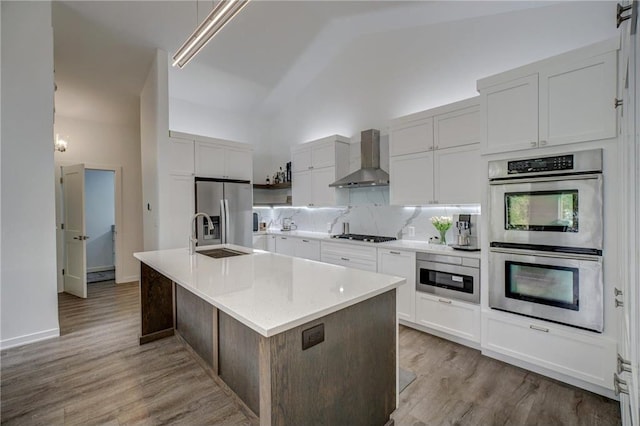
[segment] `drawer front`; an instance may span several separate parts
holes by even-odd
[[[322,256],[322,262],[363,270],[373,272],[377,272],[377,262],[373,261],[360,259],[356,258],[349,258],[342,256],[327,255],[323,253]]]
[[[446,333],[475,342],[480,342],[480,313],[479,306],[468,304],[445,298],[416,292],[416,322],[421,325]]]
[[[377,251],[375,247],[359,246],[346,243],[344,244],[328,242],[323,241],[321,245],[322,255],[323,257],[328,255],[340,258],[343,257],[350,259],[356,259],[368,261],[372,261],[373,263],[377,263]]]
[[[493,351],[555,371],[609,389],[613,389],[613,375],[616,363],[616,345],[614,341],[601,336],[591,336],[577,331],[573,333],[544,322],[522,320],[512,315],[490,314],[483,316],[483,341],[482,348]]]
[[[313,260],[320,261],[320,243],[318,240],[302,239],[298,239],[295,252],[297,257]]]

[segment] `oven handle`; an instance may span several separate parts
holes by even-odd
[[[501,185],[509,184],[530,183],[545,182],[560,181],[579,180],[598,179],[602,179],[602,173],[589,173],[587,174],[558,175],[535,177],[516,177],[518,176],[503,178],[493,179],[488,183],[491,185]]]
[[[578,254],[574,254],[555,252],[548,252],[532,250],[520,249],[505,249],[501,248],[491,247],[489,250],[490,252],[499,253],[519,255],[529,255],[541,257],[558,258],[577,260],[582,260],[591,261],[602,262],[602,257],[595,255]]]

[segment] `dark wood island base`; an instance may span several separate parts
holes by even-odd
[[[174,328],[179,335],[203,361],[213,375],[220,378],[259,418],[262,425],[325,424],[378,425],[394,424],[389,415],[396,409],[396,350],[397,344],[396,293],[394,289],[302,325],[269,337],[264,336],[142,263],[141,285],[142,329],[140,344],[173,334]]]

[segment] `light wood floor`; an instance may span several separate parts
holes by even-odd
[[[142,346],[138,346],[139,316],[137,283],[115,285],[109,282],[89,285],[89,299],[84,300],[65,294],[58,295],[62,337],[1,352],[0,421],[4,424],[32,425],[83,424],[209,424],[242,425],[252,423],[234,399],[215,383],[175,336]],[[401,326],[400,339],[401,365],[417,374],[417,378],[401,395],[400,408],[393,414],[397,425],[615,425],[620,423],[618,403],[483,356],[477,351]]]

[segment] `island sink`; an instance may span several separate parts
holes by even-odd
[[[214,249],[196,251],[197,254],[201,254],[209,257],[216,258],[223,258],[249,254],[243,252],[229,249],[225,248],[218,248]]]

